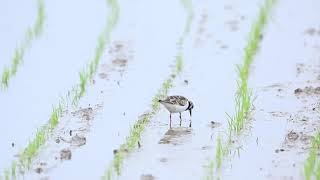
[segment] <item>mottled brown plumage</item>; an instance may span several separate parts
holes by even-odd
[[[171,104],[178,104],[182,106],[184,106],[188,103],[188,99],[182,96],[168,96],[166,99],[162,100],[163,102]]]

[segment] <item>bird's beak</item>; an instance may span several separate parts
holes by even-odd
[[[190,109],[189,112],[190,112],[190,116],[192,116],[192,109]]]

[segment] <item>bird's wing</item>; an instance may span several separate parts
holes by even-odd
[[[186,105],[188,101],[185,97],[181,96],[169,96],[164,100],[163,101],[170,104],[174,104],[182,106],[185,106]]]

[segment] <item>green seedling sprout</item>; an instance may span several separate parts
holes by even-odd
[[[320,179],[320,172],[319,174],[320,166],[320,159],[319,159],[317,154],[320,148],[320,131],[319,131],[312,140],[311,144],[312,144],[311,148],[309,152],[308,157],[304,165],[304,171],[305,179],[308,180],[312,179],[312,178],[314,175],[316,180]]]

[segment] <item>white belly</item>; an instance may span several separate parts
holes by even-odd
[[[188,103],[187,102],[185,106],[183,106],[170,104],[164,103],[163,105],[166,107],[169,112],[173,113],[177,113],[185,111],[188,107]]]

